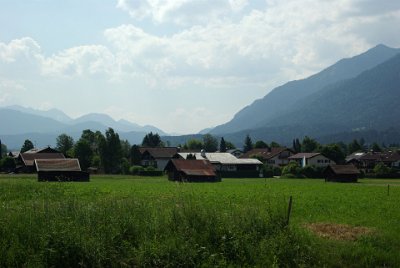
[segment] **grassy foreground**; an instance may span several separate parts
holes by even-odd
[[[341,267],[345,266],[358,267],[400,267],[400,209],[400,180],[364,180],[356,184],[325,183],[321,180],[269,179],[225,179],[220,183],[183,184],[170,182],[165,178],[145,178],[126,176],[93,176],[90,183],[37,183],[35,176],[3,175],[0,179],[0,267],[132,267],[191,267],[195,266],[212,267],[240,266],[279,267],[313,266]],[[306,227],[313,223],[329,223],[332,229],[337,224],[355,227],[365,227],[370,231],[353,239],[321,238]],[[286,226],[286,214],[289,196],[293,196],[293,208],[289,227]]]

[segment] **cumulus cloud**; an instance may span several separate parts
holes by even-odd
[[[58,75],[70,77],[72,76],[95,75],[95,74],[108,75],[117,70],[114,56],[106,47],[99,45],[88,45],[84,46],[81,46],[70,48],[50,57],[44,59],[42,63],[42,73],[45,75]]]

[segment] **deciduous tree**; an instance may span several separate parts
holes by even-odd
[[[64,133],[64,134],[59,135],[56,140],[56,149],[63,153],[65,156],[70,157],[72,156],[70,155],[69,154],[69,150],[71,150],[72,149],[74,145],[74,141],[72,137]]]
[[[205,134],[203,137],[203,149],[207,152],[214,152],[218,150],[218,141],[215,137],[210,134]]]

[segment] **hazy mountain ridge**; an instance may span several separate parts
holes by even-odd
[[[166,133],[160,129],[151,125],[141,126],[123,119],[117,121],[105,114],[96,113],[92,113],[84,115],[75,119],[70,118],[60,110],[56,109],[52,109],[47,111],[37,110],[14,105],[14,106],[0,107],[0,117],[5,124],[3,124],[5,127],[0,128],[0,135],[5,135],[20,134],[30,132],[45,133],[55,131],[55,132],[64,131],[79,131],[85,129],[91,129],[103,131],[109,127],[121,132],[156,132],[162,135],[166,135]],[[55,118],[63,118],[59,120]]]
[[[278,117],[283,113],[287,113],[296,102],[300,101],[314,93],[323,89],[327,86],[341,81],[355,77],[365,71],[374,67],[399,53],[400,49],[389,48],[383,45],[379,45],[355,57],[340,60],[336,63],[320,72],[305,79],[293,81],[287,83],[274,89],[263,98],[255,101],[250,105],[245,107],[236,114],[232,120],[211,130],[211,134],[221,134],[234,133],[243,130],[270,126],[269,121]]]
[[[378,141],[388,143],[400,142],[400,126],[398,122],[400,115],[400,110],[397,106],[400,102],[400,53],[386,61],[362,73],[355,78],[344,80],[328,86],[300,101],[291,107],[290,111],[266,122],[264,127],[244,130],[238,132],[225,134],[224,137],[238,145],[242,144],[245,135],[249,134],[255,140],[275,141],[289,145],[291,140],[295,138],[301,138],[307,135],[324,142],[331,142],[346,141],[356,138],[363,137],[371,142]]]
[[[0,107],[0,138],[3,143],[7,145],[9,149],[19,149],[22,145],[25,139],[31,139],[39,148],[47,145],[54,146],[58,135],[65,133],[71,136],[76,140],[79,138],[83,130],[88,129],[104,132],[107,128],[111,127],[120,134],[121,139],[127,139],[130,143],[135,144],[141,143],[144,136],[150,131],[158,133],[163,136],[167,134],[154,126],[147,125],[143,127],[125,120],[116,121],[109,116],[104,114],[91,114],[85,115],[76,119],[71,119],[67,122],[61,122],[49,117],[53,110],[45,111],[36,110],[19,106],[8,106],[8,108]],[[58,110],[59,114],[64,114],[62,111]]]

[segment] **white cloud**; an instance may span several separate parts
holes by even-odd
[[[36,60],[40,55],[40,46],[36,41],[28,37],[12,40],[9,44],[4,43],[0,43],[0,60],[7,63],[11,63],[16,61],[19,59],[23,58],[26,60]]]
[[[67,49],[57,54],[43,60],[42,69],[42,73],[45,75],[76,76],[92,75],[97,74],[106,75],[111,73],[117,71],[117,66],[113,54],[106,47],[99,45],[86,45]]]

